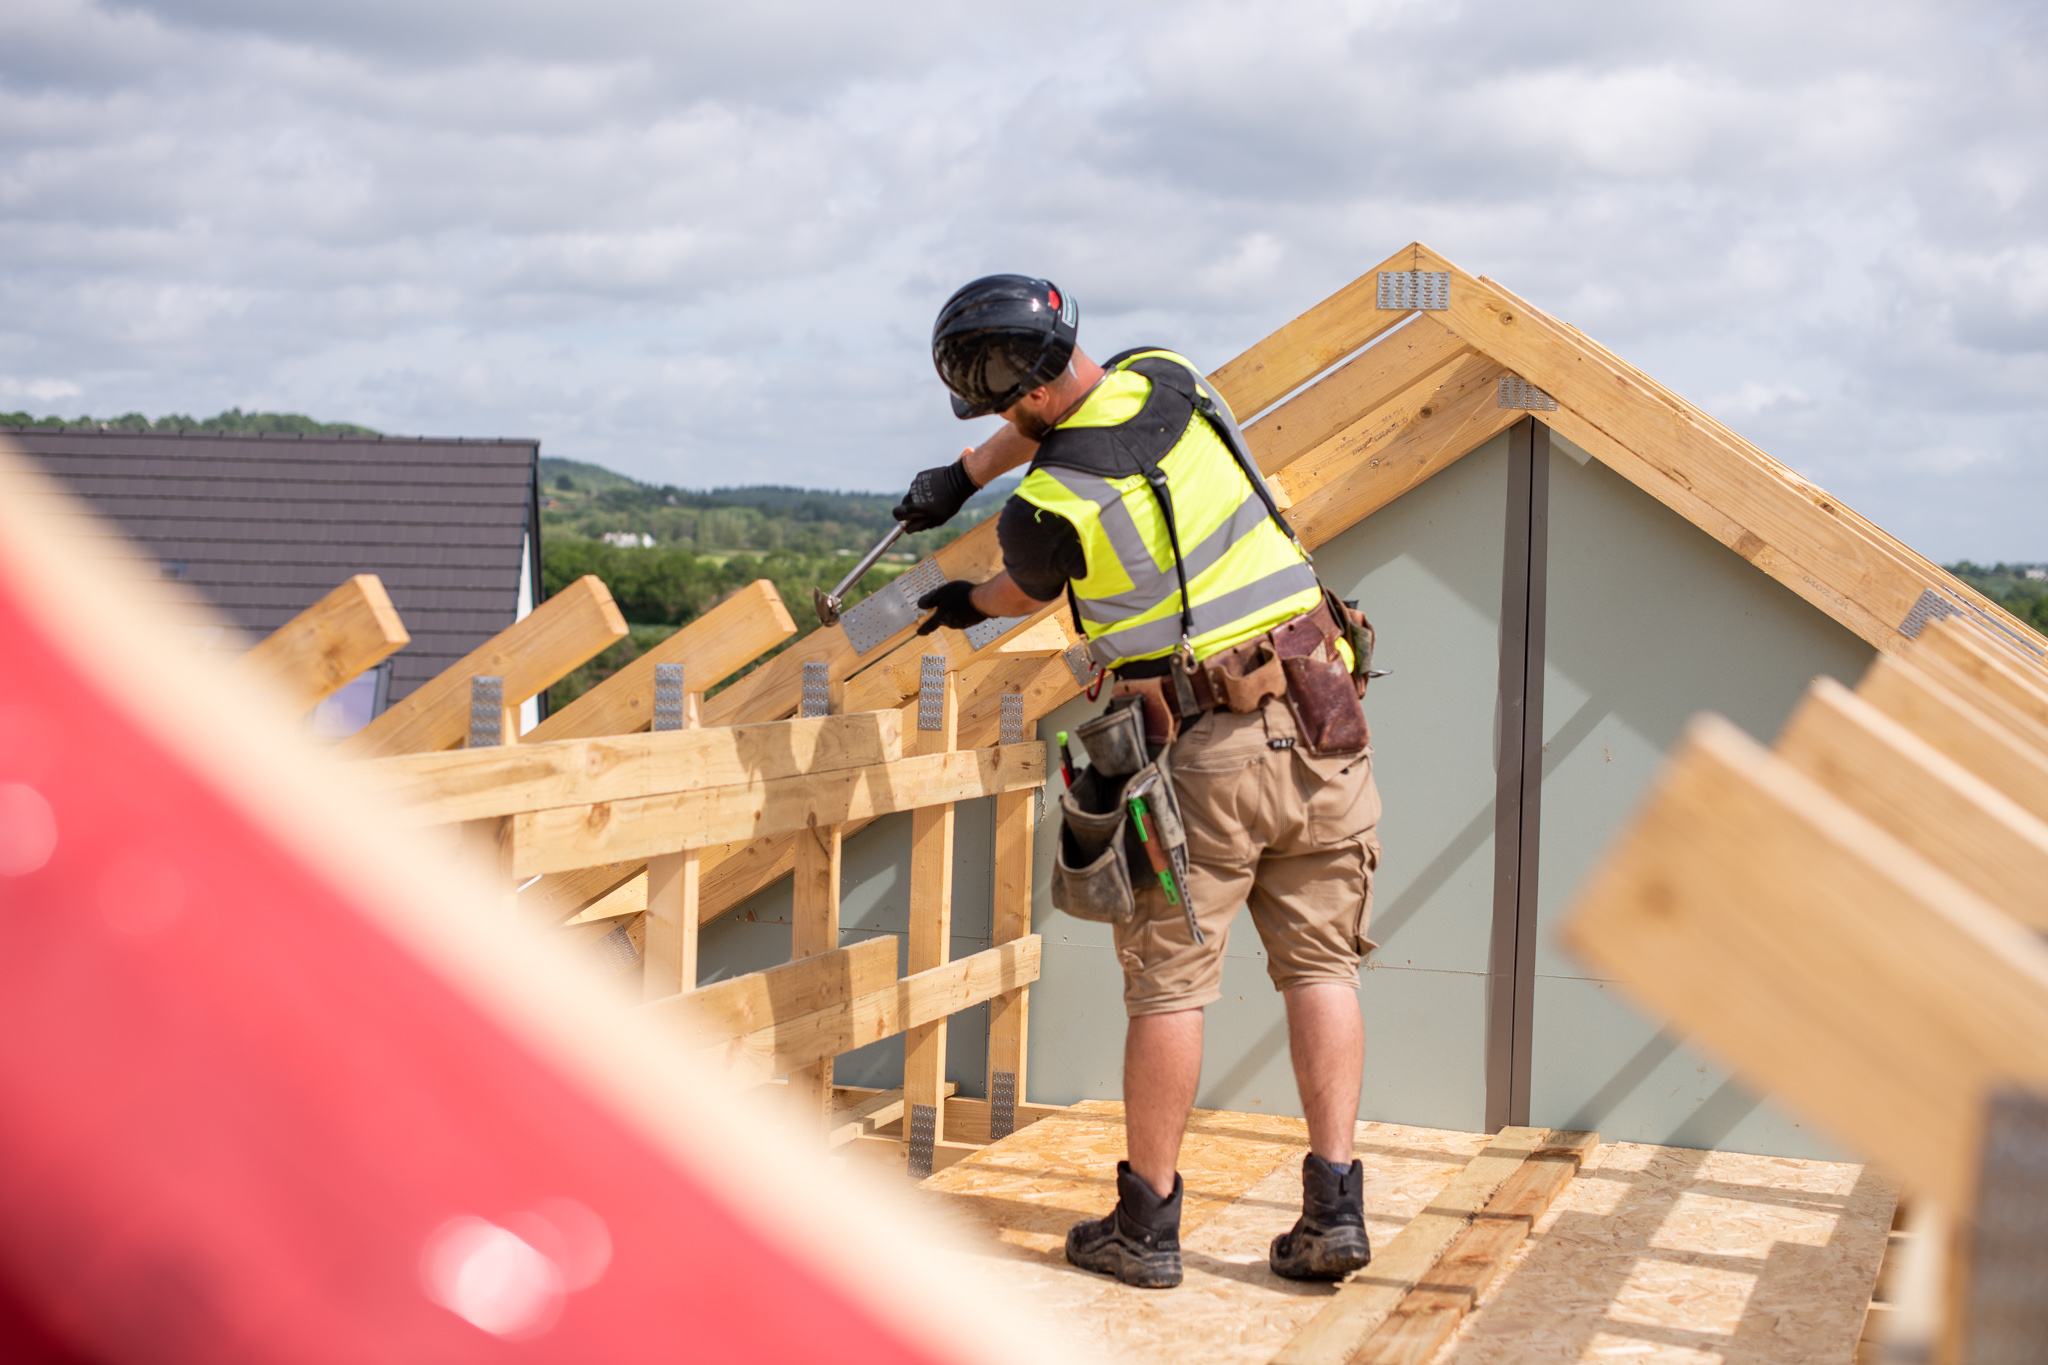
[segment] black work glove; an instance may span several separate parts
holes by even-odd
[[[949,465],[925,470],[916,475],[903,499],[893,510],[894,519],[904,523],[908,532],[917,533],[939,526],[951,519],[977,490],[960,460]]]
[[[964,631],[989,619],[988,615],[973,605],[970,596],[977,585],[955,579],[925,594],[919,599],[918,606],[933,612],[920,626],[917,634],[924,635],[932,633],[943,626]]]

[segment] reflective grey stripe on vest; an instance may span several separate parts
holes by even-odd
[[[1272,606],[1289,597],[1318,586],[1314,570],[1307,562],[1297,562],[1233,591],[1194,605],[1194,632],[1197,637]],[[1169,650],[1179,644],[1182,626],[1178,612],[1094,639],[1089,653],[1106,668],[1120,659],[1133,659]],[[1262,520],[1266,513],[1261,505],[1259,515]]]
[[[1101,526],[1134,586],[1130,591],[1097,598],[1080,597],[1083,620],[1098,623],[1123,619],[1143,614],[1169,596],[1178,597],[1180,583],[1170,564],[1164,571],[1157,566],[1118,490],[1107,479],[1063,467],[1049,470],[1068,490],[1097,504]],[[1256,531],[1268,514],[1255,493],[1248,493],[1226,521],[1182,557],[1189,583],[1217,563],[1236,541]]]

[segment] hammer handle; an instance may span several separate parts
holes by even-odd
[[[905,533],[906,527],[904,523],[899,522],[888,534],[869,551],[834,589],[830,595],[836,604],[843,596]]]

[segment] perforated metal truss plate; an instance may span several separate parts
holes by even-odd
[[[991,1076],[990,1142],[1012,1135],[1015,1130],[1016,1074],[1010,1071],[994,1071]]]
[[[623,972],[639,962],[640,957],[625,926],[621,923],[597,941],[596,951],[601,967],[615,974]]]
[[[502,744],[504,730],[502,677],[477,675],[472,677],[468,747],[488,747]]]
[[[840,621],[856,654],[866,654],[918,619],[917,599],[948,581],[933,559],[927,558],[888,585],[878,590],[844,613]]]
[[[829,709],[829,664],[824,662],[809,662],[804,665],[799,715],[806,718],[826,715]]]
[[[1444,310],[1448,308],[1449,272],[1412,270],[1408,271],[1383,271],[1378,273],[1376,307],[1382,309],[1421,310]]]
[[[992,643],[1028,618],[1020,616],[991,618],[963,632],[971,646],[978,650]]]
[[[930,1176],[932,1171],[937,1123],[936,1106],[918,1104],[912,1106],[909,1132],[908,1165],[909,1173],[913,1178],[922,1179]]]
[[[1933,589],[1925,589],[1898,626],[1900,633],[1914,639],[1932,622],[1951,617],[1964,617],[1994,633],[2000,640],[2032,658],[2048,657],[2039,646],[2008,628],[1994,617],[1969,604],[1958,602]]]
[[[1518,376],[1502,375],[1498,382],[1497,409],[1537,411],[1555,411],[1558,407],[1557,401],[1544,391]]]
[[[651,728],[656,731],[681,730],[684,725],[684,664],[656,664],[653,717]]]
[[[948,661],[946,655],[927,655],[921,656],[918,725],[921,730],[941,730],[944,724],[944,689]]]
[[[1024,698],[1019,694],[1011,693],[1002,695],[999,700],[999,742],[1004,745],[1024,743]]]
[[[1086,642],[1069,647],[1061,656],[1077,683],[1085,689],[1094,683],[1094,664]]]
[[[1987,1105],[1976,1217],[1972,1231],[1967,1339],[1964,1357],[1970,1365],[2016,1365],[2048,1359],[2048,1098],[2016,1089],[1995,1093]]]

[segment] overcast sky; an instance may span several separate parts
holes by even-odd
[[[544,450],[687,486],[766,482],[891,490],[980,431],[952,421],[926,349],[935,306],[964,279],[998,269],[1049,275],[1080,301],[1083,344],[1099,356],[1141,341],[1173,344],[1210,369],[1414,238],[1579,325],[1933,557],[2048,560],[2048,26],[2040,3],[1316,3],[977,6],[907,3],[439,0],[216,0],[155,4],[0,2],[0,407],[79,414],[291,410],[407,434],[538,436]]]

